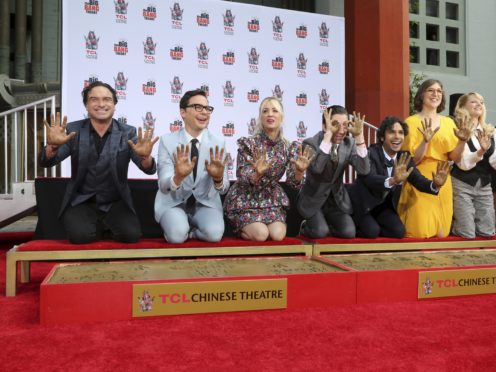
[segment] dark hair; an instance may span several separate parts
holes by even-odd
[[[416,112],[421,112],[423,107],[423,102],[425,91],[434,84],[438,83],[443,91],[442,98],[441,102],[436,111],[437,113],[441,112],[445,109],[446,99],[444,90],[443,85],[440,80],[434,79],[428,79],[423,82],[418,89],[414,98],[414,108]]]
[[[343,114],[348,115],[347,109],[342,106],[338,105],[333,105],[328,107],[327,107],[326,111],[332,110],[331,116],[337,114]],[[322,123],[324,126],[325,122],[325,118],[323,113],[322,115]]]
[[[381,143],[382,143],[385,137],[385,134],[387,130],[392,128],[395,123],[399,123],[401,126],[403,130],[405,138],[408,134],[408,125],[403,121],[400,118],[392,116],[386,116],[381,123],[377,133],[377,137]]]
[[[206,92],[200,89],[195,89],[197,90],[193,90],[185,92],[183,96],[180,101],[180,108],[185,110],[189,103],[189,100],[194,96],[200,95],[205,97],[206,99],[207,97]]]
[[[93,88],[101,86],[106,88],[111,92],[113,99],[114,104],[117,104],[118,101],[117,96],[115,89],[110,86],[109,84],[99,81],[94,81],[96,82],[93,82],[83,89],[82,93],[83,101],[84,105],[86,106],[88,100],[88,96],[90,92]]]

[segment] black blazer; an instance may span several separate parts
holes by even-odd
[[[381,143],[377,143],[369,146],[370,172],[366,175],[359,175],[353,184],[347,185],[347,190],[352,202],[354,214],[358,217],[370,212],[374,208],[383,203],[390,192],[392,193],[392,198],[393,208],[396,209],[402,187],[401,185],[396,185],[389,189],[384,186],[385,180],[389,177],[388,175],[384,152]],[[433,182],[422,175],[415,166],[413,160],[411,160],[408,167],[415,167],[408,178],[408,182],[412,184],[417,189],[422,192],[436,195],[438,193],[431,190],[431,183]],[[402,152],[400,151],[396,156],[400,156]]]
[[[60,217],[73,198],[75,193],[83,181],[86,174],[88,162],[88,155],[90,151],[95,151],[94,148],[90,148],[90,127],[91,123],[89,119],[81,120],[67,124],[67,133],[75,132],[76,134],[70,141],[58,148],[57,153],[53,158],[47,159],[45,155],[45,149],[43,148],[40,155],[40,165],[44,167],[50,167],[56,165],[69,156],[71,156],[71,178],[67,186],[66,191],[59,214]],[[135,127],[120,123],[113,118],[111,132],[109,140],[110,142],[111,164],[112,177],[121,197],[130,208],[134,212],[130,189],[128,185],[128,168],[130,160],[134,162],[138,168],[147,174],[154,174],[156,171],[156,163],[154,160],[151,169],[142,169],[140,157],[133,152],[127,142],[129,139],[136,143],[137,139]]]

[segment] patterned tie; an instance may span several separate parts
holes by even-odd
[[[193,169],[193,177],[195,181],[196,179],[198,163],[198,160],[199,152],[197,147],[197,143],[200,142],[195,138],[191,140],[191,149],[190,160],[192,160],[195,156],[197,159],[197,160]]]
[[[337,144],[333,144],[331,148],[331,160],[333,163],[337,163],[338,161]]]
[[[385,164],[388,168],[392,168],[394,165],[394,161],[393,159],[389,159],[385,158]]]

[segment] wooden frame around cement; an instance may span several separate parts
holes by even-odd
[[[381,251],[403,251],[426,250],[451,249],[459,249],[496,248],[496,239],[489,240],[470,240],[448,241],[437,241],[433,242],[428,240],[419,242],[415,242],[367,243],[350,243],[321,244],[315,243],[313,245],[313,255],[317,256],[325,253],[358,252]]]
[[[17,274],[17,264],[19,261],[21,265],[20,272],[20,277],[21,283],[27,283],[30,279],[30,261],[98,260],[153,258],[196,257],[229,256],[266,255],[289,254],[302,254],[308,256],[312,255],[312,245],[304,242],[300,244],[292,245],[240,246],[232,246],[200,248],[202,247],[186,248],[115,249],[101,250],[81,250],[59,251],[17,251],[18,246],[15,246],[8,251],[6,255],[6,296],[16,296]]]

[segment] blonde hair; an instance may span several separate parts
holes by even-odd
[[[276,108],[278,109],[281,114],[281,125],[279,131],[278,137],[282,140],[287,144],[290,142],[284,137],[283,131],[284,113],[284,109],[282,104],[280,100],[275,97],[267,97],[262,100],[259,109],[259,113],[254,131],[255,136],[256,135],[264,132],[264,128],[262,122],[262,115],[263,111],[268,103],[273,103]]]
[[[483,96],[476,92],[470,92],[462,95],[458,100],[455,109],[455,117],[457,121],[462,119],[466,117],[469,118],[470,116],[467,109],[465,107],[468,102],[470,96],[474,96],[483,103],[484,101]],[[481,125],[485,125],[486,115],[486,108],[484,104],[482,104],[482,113],[478,119],[478,123]]]

